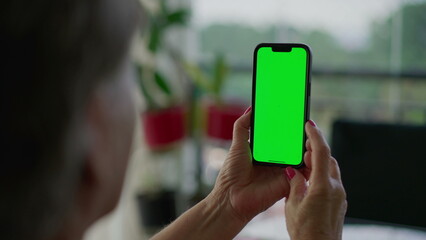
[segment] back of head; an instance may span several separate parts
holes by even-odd
[[[0,113],[0,144],[1,148],[0,189],[0,239],[42,239],[54,234],[55,229],[59,227],[70,208],[81,169],[82,162],[79,142],[83,142],[75,128],[90,94],[96,86],[113,74],[127,53],[129,42],[137,22],[138,9],[136,1],[130,0],[30,0],[3,0],[0,9]]]

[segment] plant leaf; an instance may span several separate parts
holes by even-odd
[[[168,26],[173,25],[185,25],[187,22],[189,14],[189,11],[185,9],[180,9],[178,10],[173,12],[167,15],[167,21],[166,21]]]
[[[218,55],[216,58],[214,69],[214,75],[212,88],[216,96],[220,96],[222,88],[226,78],[229,71],[229,68],[227,64],[223,55]]]
[[[172,96],[172,94],[171,89],[169,85],[165,79],[159,72],[155,72],[155,82],[160,89],[168,96]]]
[[[155,53],[159,47],[161,43],[161,31],[160,27],[157,24],[153,23],[155,24],[151,24],[150,37],[148,45],[148,49],[152,52]]]
[[[165,16],[168,15],[169,11],[168,6],[167,8],[166,0],[161,0],[159,1],[160,7],[160,14]]]
[[[184,68],[189,77],[191,78],[197,87],[211,94],[215,94],[214,93],[211,82],[208,77],[204,74],[198,66],[192,64],[186,63],[185,62],[184,67]]]
[[[136,66],[136,67],[138,78],[139,87],[140,87],[142,94],[144,97],[147,103],[148,109],[156,108],[155,107],[156,105],[152,97],[149,93],[148,89],[146,87],[143,76],[143,66],[139,64],[135,64]]]

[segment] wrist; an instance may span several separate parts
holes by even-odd
[[[312,231],[314,232],[306,232],[290,235],[291,239],[294,240],[341,240],[342,238],[341,234],[331,234],[324,232],[316,231]],[[304,228],[300,229],[303,230],[303,229]]]
[[[165,229],[152,238],[155,239],[176,239],[195,240],[202,239],[206,240],[221,239],[232,239],[240,232],[247,222],[243,221],[235,215],[227,195],[217,194],[213,192],[203,200],[182,215],[174,222]]]
[[[203,200],[205,209],[211,216],[215,216],[216,219],[221,219],[224,225],[228,224],[234,229],[239,229],[238,232],[251,220],[244,217],[239,214],[235,209],[231,202],[230,196],[227,192],[223,191],[218,191],[215,189]]]

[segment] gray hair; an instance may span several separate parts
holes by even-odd
[[[2,192],[0,200],[0,239],[43,239],[55,233],[61,225],[71,208],[78,181],[82,172],[82,160],[84,152],[84,131],[80,130],[81,114],[92,90],[116,71],[127,52],[131,37],[137,25],[140,9],[136,0],[12,0],[3,0],[0,9],[0,96],[0,144],[1,148],[0,187]]]

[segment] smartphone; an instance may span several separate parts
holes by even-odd
[[[311,52],[308,46],[303,44],[265,43],[261,43],[255,49],[254,54],[252,96],[252,113],[250,137],[250,142],[252,153],[253,164],[287,167],[288,166],[298,168],[303,166],[303,155],[305,151],[305,143],[306,137],[304,126],[309,117],[310,91]]]

